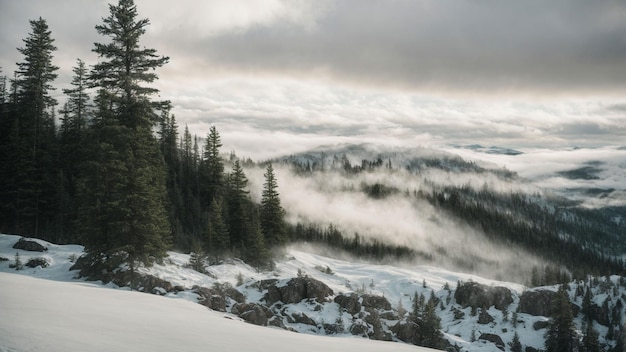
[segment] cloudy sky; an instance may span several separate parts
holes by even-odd
[[[469,144],[552,148],[614,146],[626,146],[626,2],[619,0],[538,0],[516,1],[484,0],[341,0],[268,0],[190,1],[135,0],[141,17],[152,21],[142,43],[171,58],[170,63],[159,71],[161,98],[172,100],[178,123],[203,137],[211,124],[216,124],[226,147],[256,159],[296,152],[323,144],[369,142],[403,146]],[[57,46],[54,63],[61,67],[57,91],[67,86],[76,57],[92,64],[99,60],[91,51],[94,42],[108,42],[93,29],[108,13],[107,0],[0,0],[0,68],[10,77],[22,58],[16,49],[30,32],[29,19],[46,18]]]

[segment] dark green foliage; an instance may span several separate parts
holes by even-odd
[[[15,73],[12,96],[7,105],[6,79],[3,79],[2,98],[2,140],[1,144],[3,157],[2,163],[3,174],[0,181],[0,226],[6,231],[35,235],[39,237],[43,234],[52,234],[56,232],[55,223],[56,200],[55,196],[56,172],[55,165],[57,157],[56,130],[54,123],[54,109],[56,101],[49,93],[53,90],[52,83],[57,76],[56,72],[59,68],[52,64],[52,53],[57,50],[45,19],[30,21],[32,31],[24,41],[24,47],[17,49],[24,57],[23,61],[17,63],[18,69]]]
[[[516,331],[512,340],[509,344],[509,345],[511,352],[522,352],[522,347],[517,331]]]
[[[223,207],[221,199],[213,199],[209,212],[209,222],[207,230],[209,254],[218,261],[221,260],[229,249],[230,239],[228,228],[223,219],[222,215]]]
[[[583,352],[600,352],[601,348],[599,342],[599,335],[597,331],[593,327],[592,322],[589,322],[583,336],[581,350]]]
[[[260,216],[261,226],[261,230],[264,235],[266,242],[269,247],[275,247],[285,244],[287,238],[286,229],[286,225],[284,219],[285,212],[281,205],[279,195],[277,191],[278,187],[273,168],[271,162],[268,166],[264,175],[265,179],[264,187],[262,192]]]
[[[547,352],[569,352],[574,351],[578,344],[569,297],[564,285],[559,287],[558,294],[553,306],[554,307],[546,334],[545,347]]]
[[[91,75],[93,85],[99,87],[98,110],[91,133],[92,149],[82,177],[81,222],[83,226],[84,242],[87,251],[109,253],[123,251],[128,254],[131,267],[136,260],[148,264],[163,257],[169,245],[170,230],[166,208],[165,168],[161,151],[152,130],[155,121],[154,104],[147,99],[158,90],[141,85],[153,82],[158,77],[151,71],[167,63],[167,58],[157,58],[155,49],[139,49],[139,40],[149,22],[146,18],[138,21],[136,8],[132,0],[120,0],[118,6],[110,5],[110,16],[104,19],[104,24],[96,26],[98,33],[111,38],[108,44],[95,43],[95,51],[102,60],[94,66]]]
[[[206,140],[206,144],[203,158],[200,169],[200,173],[203,197],[205,204],[210,205],[214,199],[221,197],[223,195],[224,187],[224,162],[220,154],[220,148],[222,147],[221,138],[215,126],[212,125]]]
[[[313,225],[304,225],[300,223],[296,225],[287,225],[289,240],[293,242],[306,242],[326,245],[333,249],[337,249],[346,251],[360,258],[370,259],[379,261],[391,258],[396,259],[413,260],[419,256],[426,259],[430,259],[430,253],[418,252],[410,248],[403,246],[386,244],[376,239],[364,239],[356,232],[352,238],[344,236],[340,230],[332,224],[325,228]]]

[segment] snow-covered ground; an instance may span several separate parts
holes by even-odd
[[[186,267],[190,255],[171,252],[162,265],[140,270],[183,287],[184,291],[167,293],[164,297],[134,292],[110,283],[88,282],[76,278],[78,272],[68,270],[84,248],[76,245],[57,245],[36,239],[49,249],[44,253],[12,249],[21,236],[0,235],[0,256],[9,260],[0,261],[0,352],[37,351],[162,351],[206,349],[220,351],[293,351],[295,346],[302,351],[385,351],[424,350],[401,342],[376,342],[344,333],[333,336],[314,336],[324,334],[324,329],[312,325],[292,324],[286,326],[299,334],[280,329],[255,326],[244,322],[233,314],[212,311],[196,303],[199,297],[191,288],[196,285],[210,288],[215,283],[229,283],[245,295],[247,302],[262,304],[264,292],[253,284],[264,279],[287,280],[301,274],[326,283],[337,294],[356,292],[384,296],[396,310],[401,305],[410,311],[414,293],[423,294],[428,298],[433,293],[443,302],[438,311],[445,337],[464,351],[500,351],[493,343],[475,339],[482,333],[498,334],[506,344],[511,341],[516,330],[523,345],[542,349],[545,330],[535,330],[534,323],[548,318],[518,314],[518,324],[514,328],[511,318],[519,303],[519,297],[526,288],[517,284],[490,280],[428,266],[401,267],[345,261],[290,249],[272,272],[259,272],[237,260],[207,268],[208,276]],[[492,307],[487,311],[495,320],[489,324],[478,324],[478,315],[472,316],[470,307],[464,308],[455,303],[454,290],[459,280],[463,282],[473,281],[489,286],[504,286],[512,292],[513,302],[508,308],[507,320],[499,309]],[[321,309],[313,309],[304,302],[284,306],[285,311],[304,313],[317,322],[335,322],[341,309],[332,301],[322,305]],[[47,267],[26,268],[17,271],[9,266],[15,263],[16,253],[24,265],[31,258],[43,257],[51,264]],[[460,320],[454,317],[454,310],[463,312],[465,317]],[[344,312],[342,318],[348,321],[353,317]],[[598,306],[607,297],[597,296]]]

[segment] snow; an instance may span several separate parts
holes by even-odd
[[[428,351],[428,349],[397,343],[387,343],[347,337],[329,337],[298,334],[282,330],[255,326],[207,309],[200,305],[184,300],[104,288],[96,284],[80,282],[59,282],[9,273],[0,273],[2,316],[0,320],[0,352],[33,351],[66,351],[182,351],[202,350],[225,351],[293,351],[295,345],[299,351]]]
[[[303,313],[316,321],[317,325],[290,323],[284,325],[300,334],[276,328],[260,327],[248,324],[232,314],[214,312],[197,303],[198,297],[191,289],[195,285],[206,287],[228,283],[244,294],[247,302],[263,304],[264,291],[253,284],[260,280],[277,279],[280,286],[300,273],[326,283],[337,294],[357,292],[384,296],[396,310],[401,303],[405,310],[411,310],[413,296],[416,292],[428,298],[432,293],[444,303],[445,309],[437,309],[445,337],[464,351],[499,351],[492,342],[472,341],[473,330],[476,339],[483,333],[498,334],[506,344],[518,333],[522,345],[543,349],[545,330],[534,330],[534,323],[548,318],[519,313],[517,326],[512,325],[513,312],[517,310],[520,295],[528,288],[514,283],[496,281],[425,265],[379,265],[330,258],[289,247],[272,271],[260,272],[236,259],[222,264],[206,267],[207,276],[188,268],[189,254],[169,252],[163,264],[138,270],[168,281],[185,289],[180,292],[171,292],[163,296],[144,294],[114,285],[76,279],[78,273],[69,270],[76,258],[83,254],[83,247],[76,245],[58,245],[35,239],[49,250],[42,253],[12,249],[21,236],[0,234],[0,258],[8,258],[0,264],[0,352],[45,351],[157,351],[190,350],[199,348],[223,351],[293,351],[292,344],[305,351],[343,351],[347,350],[370,351],[426,351],[421,348],[397,342],[377,342],[353,336],[347,333],[326,337],[323,323],[337,323],[340,314],[347,332],[353,318],[332,301],[320,305],[303,302],[282,306],[286,313]],[[492,307],[487,310],[495,322],[486,325],[478,324],[478,314],[471,316],[471,308],[463,308],[455,303],[454,294],[458,281],[473,281],[489,286],[505,286],[512,292],[513,302],[507,309],[508,319],[504,319],[503,312]],[[49,267],[25,268],[18,271],[9,267],[14,261],[17,252],[24,265],[30,258],[43,257],[50,263]],[[594,302],[600,307],[611,293],[597,288],[594,293]],[[575,297],[576,283],[568,291],[580,307],[583,297]],[[455,319],[452,307],[465,313],[463,320]],[[603,341],[607,327],[595,324]],[[615,284],[621,279],[616,276],[609,278]],[[577,326],[581,328],[582,318],[577,318]],[[554,286],[540,288],[556,290]],[[451,291],[444,289],[447,283]]]

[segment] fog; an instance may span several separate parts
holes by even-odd
[[[493,243],[482,233],[464,223],[451,219],[424,200],[412,195],[417,191],[431,192],[428,180],[439,185],[469,185],[478,189],[484,187],[503,192],[537,189],[514,181],[504,181],[490,174],[461,173],[455,174],[431,169],[417,175],[401,169],[392,172],[383,169],[355,174],[347,174],[340,171],[321,171],[303,176],[295,174],[289,167],[275,163],[274,167],[278,183],[282,206],[287,210],[286,219],[290,224],[315,224],[325,227],[331,224],[338,227],[346,237],[357,233],[365,238],[378,239],[386,243],[405,246],[420,252],[432,254],[432,262],[420,257],[417,264],[431,264],[454,270],[496,279],[503,279],[526,282],[532,267],[542,262],[532,254]],[[382,199],[373,199],[361,191],[363,184],[372,185],[376,183],[399,189],[398,193]],[[255,200],[259,201],[263,184],[263,168],[246,169],[250,183],[250,193]]]

